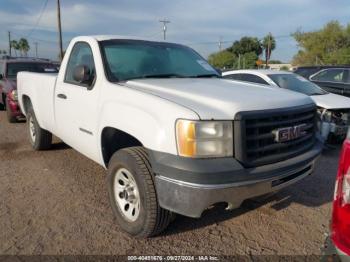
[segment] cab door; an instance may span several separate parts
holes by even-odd
[[[87,42],[76,42],[72,49],[66,68],[61,69],[66,71],[63,77],[57,79],[54,100],[55,98],[55,117],[57,133],[62,140],[66,143],[94,160],[98,160],[97,151],[97,132],[96,127],[98,111],[99,89],[96,83],[97,79],[93,52],[90,46]],[[80,81],[76,79],[75,72],[79,66],[85,66],[88,70],[88,79],[85,81]]]

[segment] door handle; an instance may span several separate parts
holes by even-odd
[[[67,96],[64,94],[58,94],[57,97],[63,99],[67,99]]]

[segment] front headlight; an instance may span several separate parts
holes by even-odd
[[[176,121],[176,132],[178,155],[186,157],[200,158],[219,157],[224,157],[233,156],[233,136],[232,121],[202,121],[180,120],[182,119]]]
[[[14,90],[11,92],[12,98],[15,102],[16,101],[18,100],[18,94],[17,90]]]

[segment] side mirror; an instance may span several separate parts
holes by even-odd
[[[3,78],[3,75],[1,73],[0,75],[0,80],[4,79]]]
[[[90,70],[87,66],[83,65],[79,65],[75,67],[73,73],[73,79],[78,82],[82,84],[92,85],[91,84],[93,79],[92,79]]]

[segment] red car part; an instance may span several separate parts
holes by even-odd
[[[347,138],[344,142],[343,147],[341,154],[336,182],[335,192],[333,205],[332,222],[331,228],[332,232],[331,237],[333,242],[336,247],[346,254],[350,256],[350,131]]]

